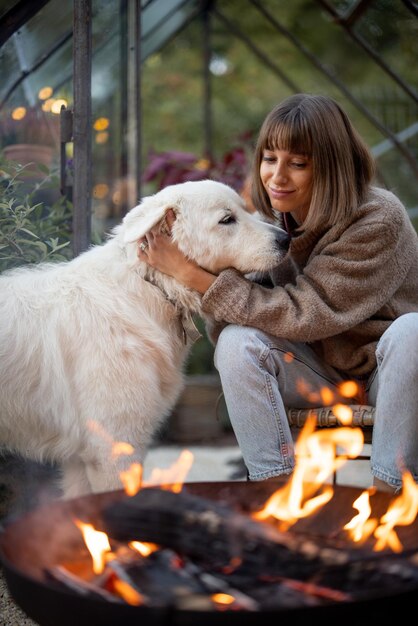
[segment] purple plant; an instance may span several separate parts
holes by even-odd
[[[246,182],[249,170],[248,145],[239,145],[226,152],[219,160],[199,157],[192,153],[177,151],[168,151],[162,152],[150,151],[148,159],[148,164],[143,175],[143,182],[155,182],[159,191],[168,185],[191,181],[201,180],[207,178],[225,183],[233,187],[236,191],[241,192]],[[246,139],[248,144],[248,138],[243,137],[243,143]]]

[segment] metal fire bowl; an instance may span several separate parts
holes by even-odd
[[[0,555],[11,596],[24,612],[42,626],[107,626],[124,625],[193,626],[205,624],[212,626],[259,625],[261,619],[265,623],[283,618],[320,619],[322,624],[353,625],[375,619],[381,626],[399,618],[400,609],[416,608],[417,589],[391,594],[386,590],[381,594],[370,595],[366,600],[337,603],[315,607],[306,607],[269,611],[198,611],[167,608],[141,607],[112,603],[103,600],[87,598],[52,585],[44,574],[44,569],[73,559],[75,555],[86,550],[82,537],[73,520],[78,517],[99,527],[103,509],[125,496],[122,490],[86,496],[68,501],[57,501],[40,507],[9,523],[0,535]],[[189,493],[225,503],[242,511],[258,510],[279,485],[272,482],[209,482],[205,483],[186,483],[183,489]],[[332,500],[315,515],[297,523],[291,530],[310,534],[311,538],[341,536],[341,528],[357,512],[350,506],[362,491],[356,488],[336,486]],[[396,530],[406,550],[418,547],[418,522]],[[380,516],[386,511],[390,498],[387,493],[377,493],[371,497],[372,514]],[[350,549],[356,550],[350,543]]]

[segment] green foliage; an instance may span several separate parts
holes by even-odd
[[[42,193],[58,189],[58,180],[45,166],[38,166],[43,178],[38,182],[33,182],[33,170],[29,173],[27,166],[22,166],[16,163],[0,159],[0,271],[26,264],[48,261],[58,261],[70,258],[71,207],[65,198],[60,197],[49,204],[41,200]]]

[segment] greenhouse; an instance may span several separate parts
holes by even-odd
[[[6,156],[16,154],[9,145],[43,144],[45,164],[61,168],[61,188],[74,202],[74,254],[85,248],[92,237],[98,239],[143,195],[155,190],[163,180],[163,172],[171,171],[165,181],[186,179],[190,171],[222,177],[238,188],[243,182],[250,164],[252,143],[261,120],[274,103],[296,91],[329,93],[345,106],[376,156],[380,182],[400,194],[414,220],[417,207],[417,120],[416,59],[417,7],[411,0],[339,1],[322,0],[272,1],[141,0],[43,1],[1,2],[0,66],[2,78],[0,98],[0,145]],[[60,131],[59,115],[63,109]]]

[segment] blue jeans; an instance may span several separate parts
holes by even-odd
[[[330,404],[347,401],[338,393],[338,384],[345,380],[340,372],[320,361],[309,345],[274,337],[254,328],[230,325],[220,333],[215,352],[215,365],[219,372],[230,420],[243,456],[250,480],[262,480],[291,473],[295,465],[294,444],[287,418],[285,407],[308,408],[324,405],[323,388],[329,389],[333,395]],[[350,401],[366,402],[376,407],[371,456],[371,474],[398,489],[402,484],[402,472],[406,467],[418,483],[418,313],[408,313],[396,319],[382,336],[376,350],[377,366],[364,386],[365,396]]]

